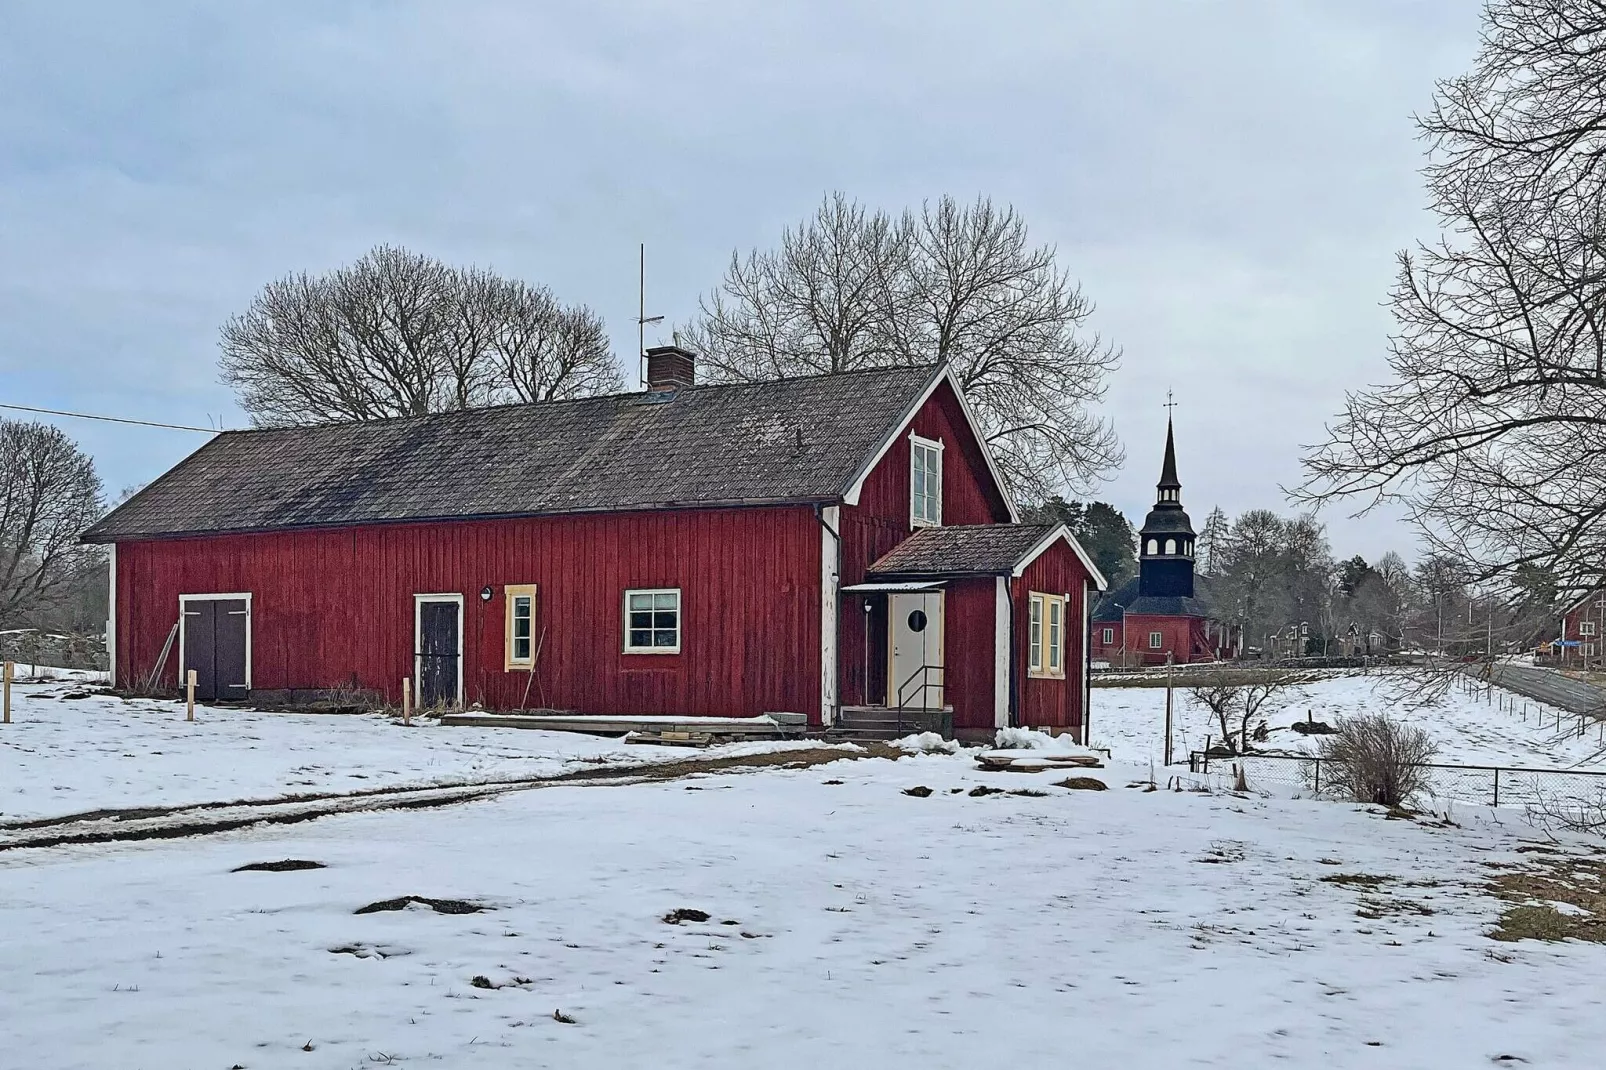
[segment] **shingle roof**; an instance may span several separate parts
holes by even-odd
[[[222,433],[87,531],[86,542],[155,536],[417,520],[834,500],[841,496],[908,416],[942,369],[925,365],[729,386],[690,387],[668,394],[636,393],[530,405],[505,406],[390,420]]]
[[[1143,596],[1139,594],[1140,580],[1135,577],[1118,589],[1107,592],[1095,608],[1090,618],[1096,621],[1112,623],[1121,621],[1124,613],[1130,615],[1181,616],[1213,618],[1215,613],[1207,578],[1203,576],[1195,576],[1196,597],[1168,596]]]
[[[985,525],[960,525],[920,529],[872,564],[869,571],[872,576],[917,575],[994,574],[1009,572],[1025,558],[1030,551],[1057,529],[1058,525],[989,524]]]

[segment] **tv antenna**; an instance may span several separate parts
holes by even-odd
[[[638,362],[638,370],[643,388],[647,385],[645,358],[644,329],[647,324],[661,323],[666,318],[662,315],[647,317],[645,311],[645,246],[642,242],[639,247]]]

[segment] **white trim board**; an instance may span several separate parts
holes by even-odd
[[[110,685],[115,688],[117,684],[117,545],[114,541],[108,547],[109,589],[108,614],[106,625],[106,645],[108,660]]]
[[[995,577],[994,682],[994,727],[1003,728],[1009,726],[1010,718],[1009,700],[1011,667],[1010,660],[1012,605],[1010,595],[1010,578],[1001,575]]]
[[[463,676],[465,616],[464,594],[444,592],[440,593],[414,593],[414,634],[412,658],[413,702],[417,704],[421,702],[421,607],[424,602],[455,602],[458,608],[456,701],[459,707],[464,706]]]
[[[180,687],[184,686],[185,642],[187,627],[185,604],[190,601],[244,601],[246,605],[245,654],[245,685],[248,694],[253,688],[253,621],[254,617],[253,596],[251,592],[234,592],[230,593],[206,593],[182,594],[178,595],[179,609],[178,657],[177,668]]]
[[[871,473],[900,438],[900,434],[943,382],[948,382],[952,388],[971,432],[978,444],[996,488],[1004,502],[1011,522],[1019,523],[1020,517],[1016,504],[1008,491],[979,424],[949,366],[942,363],[922,392],[901,416],[867,464],[861,468],[842,494],[843,504],[857,505],[864,485]]]
[[[1108,590],[1108,582],[1079,542],[1065,525],[1061,524],[1041,539],[1016,565],[1012,571],[1013,576],[1018,577],[1059,538],[1063,538],[1072,548],[1079,560],[1088,571],[1098,590],[1103,591]]]
[[[821,723],[825,727],[833,724],[838,700],[839,662],[838,644],[840,604],[840,506],[824,506],[819,513],[821,537]]]

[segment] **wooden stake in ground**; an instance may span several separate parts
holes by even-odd
[[[5,661],[0,672],[0,677],[3,677],[3,723],[11,724],[11,686],[14,674],[14,664],[10,661]]]
[[[1163,764],[1169,767],[1173,759],[1173,695],[1172,654],[1167,652],[1167,670],[1164,739],[1164,757]]]
[[[194,715],[195,703],[195,690],[197,682],[197,670],[189,669],[186,675],[186,720],[192,722],[196,719]]]
[[[410,726],[411,698],[411,682],[409,678],[404,678],[402,682],[402,702],[403,724]]]

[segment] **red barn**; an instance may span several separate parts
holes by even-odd
[[[1079,729],[1086,724],[1087,609],[1103,580],[1065,529],[1020,525],[977,426],[947,367],[908,367],[752,384],[696,387],[692,354],[664,346],[650,352],[646,392],[369,422],[222,433],[88,530],[85,540],[112,544],[112,671],[119,686],[156,678],[172,687],[192,668],[208,701],[369,689],[396,703],[406,677],[424,706],[570,710],[590,714],[747,716],[780,711],[805,713],[816,726],[891,707],[972,732],[1014,723]]]

